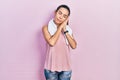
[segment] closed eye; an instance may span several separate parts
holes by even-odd
[[[60,11],[57,13],[61,15],[63,13]]]

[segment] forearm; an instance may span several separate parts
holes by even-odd
[[[54,46],[56,43],[60,35],[62,29],[59,27],[55,33],[54,36],[53,34],[49,40],[49,44],[52,46]]]
[[[75,42],[74,38],[71,37],[73,36],[69,36],[71,35],[67,33],[65,34],[69,44],[73,50],[74,49],[75,49],[77,45],[76,40]]]

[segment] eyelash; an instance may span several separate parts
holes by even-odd
[[[60,11],[59,14],[62,14]]]
[[[62,16],[65,18],[67,18],[67,16],[65,15]]]
[[[60,15],[63,13],[59,12]],[[65,18],[66,18],[66,16],[62,16]]]

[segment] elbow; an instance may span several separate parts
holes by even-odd
[[[52,47],[56,44],[52,41],[48,43],[50,44],[49,45]]]
[[[76,49],[76,46],[72,46],[72,49]]]
[[[77,45],[77,43],[76,43],[72,46],[71,47],[72,49],[76,49]]]
[[[53,44],[48,44],[52,47],[55,45]]]

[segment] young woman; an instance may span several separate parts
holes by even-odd
[[[70,14],[70,10],[68,6],[66,5],[62,5],[58,6],[55,12],[54,18],[50,20],[48,24],[44,26],[43,27],[42,29],[44,37],[48,45],[47,48],[47,52],[44,70],[44,72],[46,80],[70,80],[72,72],[71,66],[70,53],[70,46],[73,49],[75,49],[77,44],[73,36],[72,30],[71,29],[68,24]]]

